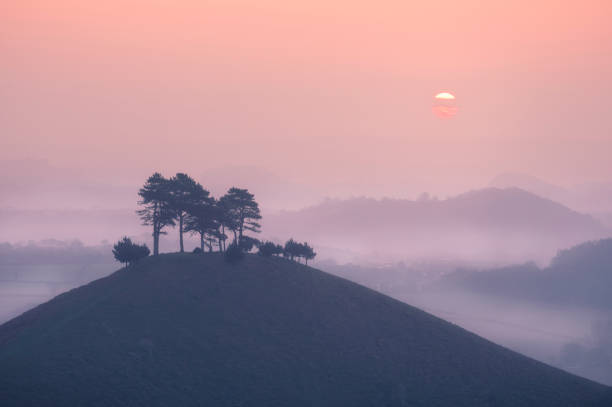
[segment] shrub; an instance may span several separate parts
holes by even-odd
[[[231,244],[228,248],[225,253],[225,260],[230,263],[235,263],[240,261],[245,257],[245,253],[244,252],[239,246],[235,244]]]
[[[299,256],[300,249],[300,245],[295,240],[291,239],[285,243],[284,249],[283,253],[285,257],[289,257],[292,261],[295,257]]]
[[[251,251],[252,249],[260,244],[260,242],[258,239],[247,236],[243,236],[240,240],[240,248],[243,252],[247,253]]]
[[[258,248],[258,254],[265,257],[270,257],[274,255],[278,255],[282,254],[284,250],[282,246],[276,244],[270,241],[266,241],[266,242],[260,244]]]
[[[289,241],[287,241],[284,247],[283,254],[286,257],[288,257],[292,260],[296,259],[299,261],[300,256],[304,258],[307,265],[309,259],[310,260],[317,256],[312,247],[305,242],[303,243],[299,243],[291,238]]]
[[[300,256],[304,258],[305,259],[305,263],[308,264],[308,260],[311,260],[315,258],[316,254],[316,253],[312,247],[307,244],[309,243],[304,242],[301,246],[301,251]]]
[[[197,247],[193,249],[192,253],[197,254],[202,254],[203,252],[203,250],[199,247]]]
[[[131,241],[132,240],[126,236],[114,245],[112,251],[114,256],[116,260],[122,263],[126,266],[131,265],[135,263],[139,260],[149,255],[150,251],[146,244],[139,245]]]

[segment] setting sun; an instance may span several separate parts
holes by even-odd
[[[452,94],[448,92],[442,92],[437,94],[436,93],[435,99],[450,100],[454,100],[455,98],[456,97]]]
[[[448,92],[440,92],[435,95],[432,110],[435,115],[440,118],[445,119],[450,118],[456,115],[458,111],[458,108],[456,104],[456,97],[452,93]]]

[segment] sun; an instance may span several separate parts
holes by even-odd
[[[458,111],[455,95],[450,92],[444,91],[446,92],[440,92],[435,95],[432,110],[434,114],[438,117],[442,119],[447,119],[452,117],[456,115]]]
[[[435,99],[448,100],[455,100],[456,98],[452,93],[446,92],[442,92],[435,95]]]

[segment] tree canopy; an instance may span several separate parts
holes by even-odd
[[[153,227],[154,255],[159,255],[159,238],[161,234],[166,234],[163,230],[166,226],[174,226],[175,212],[170,202],[169,181],[157,172],[150,176],[142,188],[138,192],[140,199],[137,203],[142,207],[137,212],[141,219],[143,224]]]
[[[127,266],[133,264],[139,260],[149,255],[150,251],[146,244],[140,245],[134,243],[129,237],[125,237],[114,245],[112,251],[114,256],[116,260],[122,263]]]
[[[209,200],[209,191],[206,190],[191,177],[184,173],[178,173],[169,180],[169,199],[170,207],[174,210],[175,219],[179,224],[179,236],[180,252],[184,252],[183,232],[185,231],[184,226],[185,218],[189,212],[195,211],[197,207],[202,207],[205,202]]]
[[[253,194],[249,193],[247,189],[243,189],[232,187],[228,191],[220,200],[222,206],[226,212],[228,219],[227,226],[234,234],[234,242],[240,246],[245,231],[251,231],[258,234],[261,230],[261,226],[257,221],[262,218],[258,204],[255,200]]]
[[[259,255],[265,256],[282,255],[293,260],[304,259],[306,264],[317,255],[307,243],[300,243],[291,239],[282,246],[269,241],[263,243],[246,233],[261,233],[261,227],[258,221],[262,218],[259,206],[253,194],[246,189],[233,187],[217,200],[199,183],[185,173],[178,173],[169,180],[156,172],[148,178],[138,194],[140,198],[138,204],[142,207],[137,211],[144,225],[153,226],[154,255],[159,255],[159,236],[166,233],[164,229],[168,226],[178,226],[179,234],[179,251],[184,252],[183,234],[185,232],[200,236],[200,246],[197,252],[212,251],[216,248],[221,252],[226,252],[228,259],[236,260],[243,258],[236,252],[247,253],[257,246]],[[136,246],[126,237],[116,245],[117,253],[126,264],[133,260],[125,260],[128,252],[127,247]],[[226,247],[227,231],[233,234],[232,244]]]
[[[270,241],[262,242],[258,247],[258,254],[265,257],[270,257],[276,255],[282,255],[284,252],[284,247],[275,243]]]
[[[219,236],[219,231],[218,208],[213,197],[203,197],[200,201],[195,203],[190,207],[185,220],[184,231],[199,235],[200,239],[200,248],[203,252],[206,246],[211,252],[215,241]]]
[[[301,244],[293,239],[289,239],[285,244],[284,249],[284,255],[292,260],[302,258],[304,258],[306,264],[316,256],[314,249],[305,242]]]

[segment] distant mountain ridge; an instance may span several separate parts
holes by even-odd
[[[495,177],[490,181],[489,186],[499,188],[519,188],[540,196],[546,198],[553,200],[576,210],[586,213],[591,213],[605,219],[612,214],[612,183],[608,182],[584,183],[568,187],[562,187],[542,180],[536,177],[530,175],[517,173],[504,173]]]
[[[426,287],[420,294],[423,299],[439,298],[450,299],[445,306],[458,312],[468,303],[481,304],[472,306],[477,309],[488,309],[487,313],[493,320],[500,314],[512,322],[511,314],[520,315],[524,313],[530,315],[532,327],[552,327],[562,333],[564,326],[572,328],[573,335],[565,338],[557,335],[549,336],[546,350],[529,351],[529,345],[522,349],[540,359],[571,372],[612,386],[612,238],[588,242],[560,251],[552,260],[550,266],[541,268],[531,263],[487,270],[461,269],[443,276],[440,280]],[[502,343],[509,344],[495,335],[495,328],[484,326],[480,328],[463,324],[490,338],[495,338]],[[552,351],[557,353],[552,360],[545,358],[545,354]],[[521,349],[514,344],[513,349]]]
[[[357,198],[350,200],[333,200],[299,211],[282,213],[265,219],[266,232],[272,236],[283,236],[294,233],[322,246],[334,246],[364,252],[385,252],[406,257],[443,257],[511,262],[534,260],[546,263],[559,249],[584,241],[608,236],[610,231],[590,216],[578,213],[560,204],[517,188],[502,189],[489,188],[470,192],[445,200],[402,200]]]
[[[501,298],[509,298],[539,302],[546,302],[560,305],[589,307],[605,310],[612,310],[612,238],[588,242],[561,251],[553,258],[549,267],[539,268],[533,264],[516,265],[487,271],[476,271],[460,270],[446,276],[437,284],[437,288],[464,289],[476,293]]]
[[[242,264],[230,265],[219,255],[172,254],[147,259],[140,264],[64,294],[0,326],[0,392],[3,406],[107,405],[322,406],[510,406],[515,407],[610,406],[612,389],[545,365],[501,347],[417,309],[340,278],[282,259],[268,259],[251,255]]]

